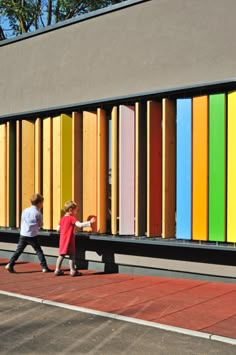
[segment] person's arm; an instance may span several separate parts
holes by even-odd
[[[76,227],[80,228],[87,227],[91,227],[91,222],[90,221],[84,222],[76,221],[75,224]]]

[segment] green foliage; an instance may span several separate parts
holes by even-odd
[[[31,32],[43,27],[54,24],[58,22],[66,20],[88,12],[96,10],[113,4],[119,3],[126,0],[47,0],[33,0],[29,1],[25,0],[0,0],[0,41],[10,36],[14,35],[16,36],[23,33]]]

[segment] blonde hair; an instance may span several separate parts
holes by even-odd
[[[40,203],[44,201],[44,198],[41,194],[37,193],[32,195],[30,200],[32,205],[38,205],[36,204]]]
[[[74,210],[77,206],[77,202],[76,204],[74,201],[66,201],[64,207],[64,209],[65,213],[69,212],[70,209]]]

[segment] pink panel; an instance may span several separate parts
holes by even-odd
[[[135,188],[134,184],[135,178],[135,122],[134,107],[130,106],[120,106],[119,127],[119,218],[119,234],[124,235],[133,235],[134,233],[135,200]]]

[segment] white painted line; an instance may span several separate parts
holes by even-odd
[[[20,298],[22,299],[31,301],[39,303],[43,303],[43,299],[38,298],[24,295],[20,294],[18,294],[10,292],[0,290],[0,294],[12,297]]]
[[[236,345],[236,339],[215,335],[208,333],[190,330],[189,329],[177,327],[140,319],[124,316],[117,314],[100,311],[72,305],[62,303],[43,299],[10,292],[2,291],[0,289],[0,294],[12,297],[14,297],[31,301],[61,308],[75,311],[104,317],[127,322],[155,328],[163,330],[201,338],[216,341],[227,343],[232,345]]]

